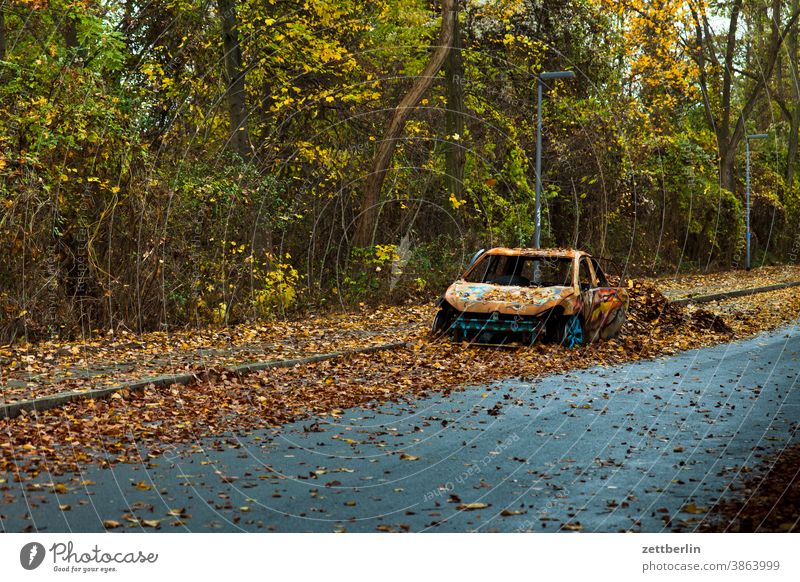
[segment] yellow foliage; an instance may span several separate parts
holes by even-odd
[[[399,255],[396,250],[396,245],[390,244],[384,245],[375,245],[375,262],[384,263],[388,263],[395,260],[399,260]]]
[[[224,302],[220,302],[217,306],[212,313],[212,319],[215,324],[221,324],[225,322],[227,310],[227,306]]]
[[[682,32],[692,27],[689,5],[684,0],[592,0],[604,11],[619,15],[622,29],[625,54],[629,64],[629,78],[646,92],[650,103],[649,112],[668,111],[678,105],[678,97],[697,98],[695,82],[698,75],[696,65],[686,57],[681,42]]]
[[[282,311],[291,308],[296,303],[297,295],[297,287],[300,277],[298,271],[288,262],[283,262],[268,253],[266,259],[259,265],[254,263],[253,272],[253,279],[260,289],[254,292],[252,300],[255,308],[264,316],[272,315],[277,310]],[[290,257],[287,253],[284,257],[287,261]]]
[[[453,208],[457,210],[459,207],[466,203],[466,200],[458,200],[454,194],[450,194],[449,200]]]

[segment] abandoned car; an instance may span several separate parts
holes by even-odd
[[[568,249],[493,248],[487,251],[478,251],[463,276],[451,285],[437,303],[439,310],[434,319],[431,331],[436,338],[448,334],[456,341],[494,342],[497,337],[515,337],[530,345],[538,339],[549,339],[571,348],[588,342],[616,337],[625,320],[629,299],[626,289],[610,286],[598,260],[585,252]]]

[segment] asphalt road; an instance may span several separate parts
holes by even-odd
[[[5,483],[0,500],[0,529],[7,531],[79,532],[102,531],[104,519],[121,523],[115,531],[456,531],[692,531],[710,506],[764,456],[800,440],[799,328],[796,324],[746,341],[678,354],[669,358],[551,376],[530,382],[516,379],[409,402],[345,411],[339,419],[305,420],[274,431],[223,437],[167,450],[164,456],[141,465],[121,465],[105,470],[89,464],[80,475],[55,478],[42,474],[33,484]],[[53,493],[51,481],[64,484],[63,492]]]

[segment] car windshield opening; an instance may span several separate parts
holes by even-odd
[[[497,255],[484,255],[466,277],[467,282],[501,285],[546,287],[553,286],[572,286],[572,259],[564,257],[532,257]]]

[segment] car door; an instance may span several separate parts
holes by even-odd
[[[582,256],[579,269],[579,278],[584,304],[583,313],[586,336],[590,342],[599,338],[607,339],[615,337],[625,319],[628,300],[627,292],[620,288],[610,286],[604,273],[596,259]]]

